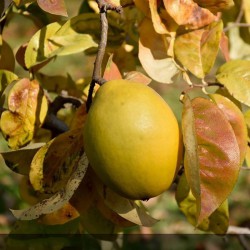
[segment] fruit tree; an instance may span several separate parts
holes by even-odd
[[[0,85],[0,119],[2,167],[8,167],[16,176],[22,207],[10,207],[15,222],[11,231],[13,235],[25,232],[38,234],[42,232],[53,233],[82,234],[86,233],[99,239],[115,240],[118,234],[132,227],[151,227],[159,221],[148,212],[147,201],[156,200],[168,191],[174,193],[176,204],[189,223],[198,230],[223,235],[232,232],[228,200],[239,180],[240,173],[247,175],[250,165],[250,15],[250,3],[245,0],[177,0],[84,0],[78,1],[56,0],[2,0],[0,4]],[[10,237],[9,244],[19,244],[15,237]]]

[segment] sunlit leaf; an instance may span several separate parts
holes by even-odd
[[[1,34],[0,36],[0,69],[3,69],[8,70],[13,72],[15,68],[15,59],[12,48],[10,46],[4,39],[3,41]]]
[[[198,97],[191,101],[186,95],[184,101],[184,108],[182,120],[183,137],[185,148],[185,154],[184,165],[188,183],[195,198],[197,203],[197,225],[207,218],[225,201],[232,190],[238,178],[240,167],[240,152],[236,137],[232,128],[227,118],[216,104],[206,99]]]
[[[97,45],[93,40],[91,36],[87,34],[75,34],[65,35],[59,36],[56,34],[48,39],[54,45],[58,47],[57,51],[56,49],[52,54],[53,55],[63,56],[81,52],[92,47],[97,47]]]
[[[158,1],[156,0],[150,0],[149,3],[150,10],[151,12],[151,16],[154,28],[157,33],[162,34],[169,34],[169,32],[166,26],[162,21],[160,16],[158,12]]]
[[[179,71],[174,62],[172,57],[168,56],[168,43],[167,38],[163,35],[157,34],[154,29],[153,25],[150,19],[145,18],[140,25],[139,30],[140,34],[139,47],[139,59],[143,67],[149,76],[153,79],[159,82],[166,83],[173,83],[173,78]]]
[[[40,87],[39,83],[35,80],[30,81],[29,79],[23,78],[23,79],[16,81],[14,85],[9,92],[8,97],[8,110],[4,111],[1,116],[0,126],[3,134],[8,141],[9,148],[17,149],[25,145],[31,141],[37,128],[42,125],[46,116],[48,108],[47,100],[43,93],[42,89]]]
[[[3,92],[7,85],[14,81],[18,79],[18,76],[13,73],[13,72],[6,70],[0,70],[0,96],[1,96]]]
[[[5,161],[5,164],[13,171],[20,174],[27,175],[29,174],[31,161],[36,153],[44,144],[45,143],[34,143],[27,146],[17,150],[6,151],[1,153]]]
[[[221,21],[219,22],[215,22],[208,26],[202,29],[191,31],[182,35],[178,36],[175,41],[174,48],[174,52],[177,58],[182,64],[186,68],[190,71],[196,76],[203,79],[205,75],[209,73],[214,64],[219,48],[221,37],[222,30],[223,26]]]
[[[226,87],[232,96],[241,102],[249,106],[250,106],[250,61],[240,60],[231,60],[224,64],[217,70],[216,77],[218,81]]]
[[[185,174],[183,174],[180,178],[178,184],[176,192],[176,200],[180,209],[185,215],[188,221],[194,226],[196,226],[197,204],[196,200],[191,191],[186,179]],[[225,200],[220,207],[217,208],[209,217],[204,219],[197,227],[199,229],[208,232],[212,232],[216,234],[225,234],[227,231],[229,224],[228,202],[229,201]]]
[[[31,68],[33,66],[49,59],[53,51],[57,49],[58,47],[52,44],[49,40],[50,36],[51,38],[61,26],[59,23],[55,22],[48,25],[44,27],[40,30],[36,32],[29,42],[25,52],[25,64],[27,68]]]
[[[226,117],[231,125],[233,129],[239,146],[240,152],[240,164],[242,165],[243,162],[246,154],[247,146],[247,127],[245,121],[244,116],[240,109],[231,101],[227,98],[221,95],[217,94],[213,94],[209,96],[223,112]]]
[[[186,28],[191,29],[197,29],[209,24],[216,20],[216,16],[211,13],[208,9],[202,8],[192,0],[181,1],[171,0],[163,0],[166,10],[169,14],[176,22],[179,25],[184,25]]]
[[[83,143],[82,133],[82,129],[77,129],[75,130],[71,130],[62,134],[61,134],[42,147],[36,154],[31,162],[30,179],[32,185],[36,191],[48,193],[55,193],[63,188],[71,175],[75,170],[78,164],[79,158],[82,153]]]
[[[65,0],[37,0],[37,2],[41,9],[42,9],[47,12],[51,14],[64,16],[68,16],[66,7],[64,1]]]
[[[57,33],[56,36],[62,36],[78,34],[91,34],[91,37],[92,35],[94,41],[99,41],[100,39],[100,19],[99,14],[95,13],[85,13],[76,16],[68,20],[61,28]],[[116,19],[113,15],[109,15],[108,20],[109,25],[108,34],[108,46],[114,46],[116,47],[121,45],[124,41],[125,37],[124,30],[121,25],[123,25],[120,19],[119,13]],[[96,43],[93,47],[97,47]]]
[[[77,167],[70,177],[67,182],[61,190],[49,198],[41,201],[33,206],[23,210],[11,210],[14,216],[19,219],[24,220],[31,220],[39,218],[40,216],[44,214],[48,214],[56,211],[69,201],[80,184],[82,180],[85,175],[88,165],[88,160],[85,153],[79,159]]]
[[[240,37],[240,33],[239,29],[235,28],[231,28],[233,29],[229,29],[228,34],[229,41],[230,45],[230,59],[234,60],[236,59],[249,60],[250,58],[250,44],[243,40],[241,36]]]
[[[246,23],[250,23],[250,2],[246,0],[245,2],[244,0],[244,9],[243,7],[244,14],[245,20],[246,18]]]
[[[192,0],[195,2],[200,6],[208,9],[212,12],[216,14],[218,12],[228,9],[234,5],[234,1],[232,0]]]

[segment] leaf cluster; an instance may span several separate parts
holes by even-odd
[[[82,232],[99,235],[103,240],[127,227],[136,226],[151,226],[158,221],[151,217],[141,202],[128,200],[118,195],[101,183],[92,170],[84,153],[82,131],[87,114],[85,106],[92,74],[87,70],[86,61],[92,62],[100,40],[100,25],[98,4],[93,0],[82,1],[79,11],[75,16],[68,16],[66,6],[71,3],[63,0],[52,1],[28,0],[6,0],[1,8],[0,63],[0,129],[9,150],[1,150],[6,165],[13,171],[23,175],[20,185],[20,196],[32,206],[24,210],[13,210],[13,214],[19,219],[12,233],[17,234],[32,223],[49,226],[41,229],[47,231],[53,225],[64,225],[71,233]],[[111,0],[106,2],[115,6],[124,6],[122,14],[108,11],[108,42],[102,70],[102,77],[107,80],[124,78],[149,85],[151,81],[163,84],[173,84],[183,93],[180,97],[182,105],[180,125],[183,137],[184,150],[179,173],[176,177],[176,202],[191,224],[203,231],[211,231],[217,234],[226,234],[229,224],[228,198],[237,182],[242,165],[250,166],[250,63],[247,59],[249,55],[249,7],[246,0],[244,6],[233,0],[200,1],[196,0],[179,1],[167,0],[153,0],[115,1]],[[8,26],[17,15],[32,21],[35,32],[15,51],[6,40]],[[76,65],[84,72],[78,80],[68,72],[66,76],[46,74],[45,68],[55,65],[58,58],[70,56],[77,53],[83,55],[83,61]],[[25,76],[17,74],[16,67],[22,68]],[[245,52],[238,53],[242,44],[246,47]],[[99,89],[96,85],[93,94]]]

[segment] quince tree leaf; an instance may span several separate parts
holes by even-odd
[[[197,210],[196,218],[198,226],[203,220],[209,217],[227,198],[233,189],[238,178],[240,167],[240,152],[237,140],[233,129],[227,118],[218,106],[208,99],[198,97],[192,100],[188,96],[184,96],[184,107],[182,119],[183,138],[185,149],[184,164],[187,180],[192,193],[196,200]]]
[[[12,48],[10,46],[5,40],[4,41],[1,35],[0,36],[0,69],[3,69],[8,70],[13,72],[15,68],[15,59]]]
[[[65,16],[67,17],[68,16],[67,11],[64,0],[45,0],[37,0],[37,2],[40,8],[47,12],[51,14]]]
[[[22,210],[11,210],[13,214],[17,219],[24,220],[33,220],[38,218],[42,215],[52,213],[63,207],[71,198],[73,195],[75,191],[79,186],[87,170],[88,164],[88,160],[85,153],[83,153],[79,158],[78,160],[77,167],[73,173],[71,175],[64,186],[56,193],[47,199],[45,199],[30,207]]]
[[[140,25],[139,30],[140,34],[139,47],[139,59],[143,67],[148,75],[154,80],[163,83],[172,83],[175,75],[179,73],[179,69],[177,68],[173,58],[168,55],[168,51],[169,47],[166,35],[161,35],[155,32],[153,25],[151,20],[147,18],[144,18]]]
[[[19,77],[12,72],[7,70],[4,70],[0,69],[0,96],[2,95],[4,91],[7,86],[8,85],[15,80],[19,79],[17,78]]]
[[[204,78],[209,72],[213,66],[219,50],[220,43],[223,26],[222,22],[221,21],[217,22],[214,22],[208,26],[202,29],[190,31],[181,35],[177,36],[174,44],[174,52],[177,59],[186,68],[192,73],[199,78]]]
[[[216,20],[216,16],[211,12],[207,9],[201,7],[196,3],[192,0],[179,1],[173,0],[163,0],[165,7],[165,8],[168,13],[175,21],[178,25],[183,25],[187,29],[197,29],[205,26],[211,23]]]
[[[209,9],[212,13],[216,14],[218,12],[222,12],[220,11],[226,10],[234,6],[234,1],[232,0],[192,0],[195,2],[200,6],[203,8]]]
[[[176,194],[176,200],[178,205],[180,209],[185,215],[188,221],[194,226],[196,226],[197,203],[195,198],[192,193],[186,179],[185,174],[180,177],[177,187]],[[217,234],[226,234],[229,224],[228,200],[225,200],[209,217],[204,219],[197,227],[199,229],[203,231],[210,232]]]
[[[4,111],[1,116],[0,124],[2,132],[8,142],[9,147],[13,149],[17,149],[25,145],[31,141],[37,128],[41,126],[45,119],[47,113],[48,107],[47,99],[44,95],[39,83],[35,80],[30,81],[29,79],[25,78],[16,81],[10,90],[8,94],[7,100],[8,106],[8,110]]]
[[[71,130],[60,135],[53,139],[41,148],[39,150],[34,157],[31,163],[29,177],[30,175],[30,181],[34,189],[42,193],[55,193],[62,189],[65,185],[70,177],[77,167],[78,165],[79,158],[82,153],[83,146],[82,129],[74,129],[76,130]]]
[[[30,165],[34,156],[39,149],[45,144],[43,143],[32,143],[27,146],[17,150],[12,150],[1,152],[1,156],[2,155],[6,165],[13,171],[20,174],[29,176],[30,166]]]
[[[239,147],[240,151],[240,164],[241,166],[245,158],[247,147],[247,143],[248,137],[247,128],[244,116],[240,109],[230,100],[226,97],[223,96],[219,94],[211,94],[210,97],[217,106],[222,110],[224,114],[227,118],[234,131]]]
[[[242,60],[232,60],[227,62],[220,67],[219,68],[216,73],[216,77],[219,82],[225,86],[231,95],[242,103],[247,105],[250,106],[250,61]]]

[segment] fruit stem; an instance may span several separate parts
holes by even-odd
[[[100,85],[104,84],[106,81],[101,75],[101,68],[106,48],[107,42],[108,32],[108,28],[107,11],[109,10],[113,10],[119,13],[123,12],[122,11],[122,7],[120,6],[115,6],[111,4],[106,2],[108,0],[96,0],[97,3],[100,11],[101,31],[101,36],[99,44],[96,58],[94,64],[94,68],[92,77],[92,81],[91,81],[87,99],[86,103],[87,111],[88,112],[92,102],[92,97],[94,89],[96,83]]]

